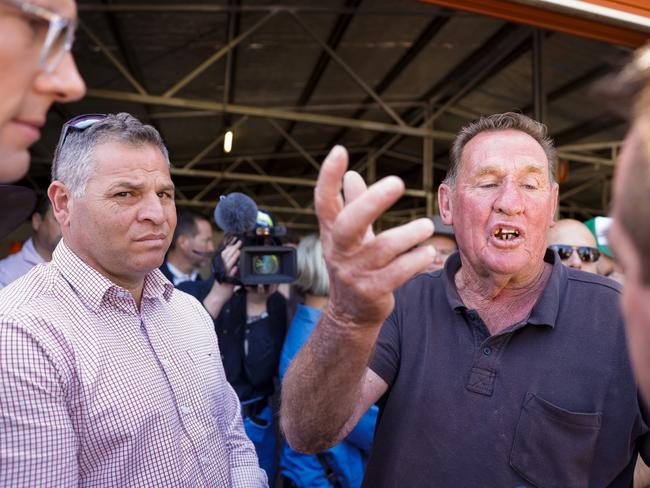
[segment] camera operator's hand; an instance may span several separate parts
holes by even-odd
[[[327,315],[338,324],[358,328],[379,328],[394,306],[393,290],[400,286],[414,274],[425,269],[432,260],[434,251],[430,246],[414,247],[419,243],[432,235],[433,225],[430,219],[422,218],[375,235],[372,229],[372,223],[404,194],[404,184],[398,177],[390,176],[382,179],[368,188],[359,174],[352,171],[345,172],[349,161],[344,147],[336,146],[323,162],[315,191],[315,207],[319,220],[321,241],[330,276],[330,298]],[[343,199],[340,195],[343,185]]]
[[[235,285],[227,283],[220,283],[215,279],[212,287],[210,291],[203,301],[203,305],[214,320],[218,316],[223,306],[232,296],[234,292]],[[233,277],[237,272],[237,263],[240,255],[240,251],[242,244],[240,240],[235,239],[228,243],[221,253],[221,256],[227,275]]]

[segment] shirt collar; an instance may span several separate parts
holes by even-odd
[[[552,251],[547,249],[543,260],[553,266],[551,273],[543,291],[538,300],[532,309],[527,322],[531,324],[554,327],[556,323],[562,295],[567,283],[567,270]],[[447,260],[442,271],[444,287],[448,302],[453,310],[467,309],[457,290],[455,282],[455,276],[461,265],[460,253],[456,251]]]
[[[56,267],[63,277],[76,292],[84,304],[97,313],[107,293],[123,297],[128,291],[114,283],[94,268],[87,264],[66,245],[62,238],[53,253],[52,264]],[[145,278],[143,293],[143,298],[148,299],[162,298],[169,302],[174,288],[158,269],[153,269]]]
[[[186,281],[195,281],[198,276],[198,271],[194,270],[189,274],[184,273],[167,260],[167,266],[173,278],[173,284],[176,285]]]
[[[22,249],[23,258],[25,262],[35,265],[45,262],[36,249],[33,242],[33,238],[30,237],[27,241],[23,244]]]

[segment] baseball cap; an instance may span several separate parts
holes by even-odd
[[[584,223],[595,237],[598,249],[605,254],[611,257],[614,257],[608,246],[608,242],[607,233],[612,223],[612,218],[610,217],[599,216],[585,221]]]

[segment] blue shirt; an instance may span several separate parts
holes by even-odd
[[[378,410],[377,406],[372,406],[346,438],[340,443],[322,454],[323,458],[329,467],[333,469],[344,488],[357,488],[361,486],[364,474],[366,461],[372,443]],[[331,484],[327,481],[323,465],[316,455],[308,455],[299,453],[293,450],[284,441],[280,462],[282,475],[292,479],[298,486],[314,488],[331,488]],[[320,318],[320,311],[301,304],[297,309],[282,350],[280,360],[280,376],[282,380],[292,360],[302,347],[314,330]]]

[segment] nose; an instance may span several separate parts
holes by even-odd
[[[566,265],[572,268],[581,269],[582,267],[582,262],[578,255],[577,251],[574,249],[570,257],[566,260],[565,261]]]
[[[524,203],[521,191],[517,184],[512,181],[505,179],[499,188],[499,192],[494,202],[494,210],[499,213],[502,213],[506,215],[516,215],[523,212],[524,208]]]
[[[157,194],[153,193],[153,194],[145,196],[142,200],[140,208],[138,212],[138,220],[143,221],[147,220],[156,225],[162,225],[166,220],[167,214],[165,206]]]
[[[66,52],[57,68],[53,72],[49,73],[42,71],[35,77],[34,86],[36,92],[49,96],[53,101],[64,102],[69,102],[77,100],[83,97],[86,91],[86,87],[84,82],[80,75],[73,57],[70,52]]]

